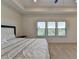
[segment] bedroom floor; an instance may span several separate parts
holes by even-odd
[[[77,59],[77,47],[76,46],[78,45],[74,44],[56,44],[50,43],[52,44],[49,44],[50,55],[50,59]]]

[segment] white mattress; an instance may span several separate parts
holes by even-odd
[[[49,55],[48,44],[46,40],[47,39],[41,38],[27,38],[29,39],[23,38],[17,38],[12,40],[11,40],[6,43],[1,45],[1,53],[2,59],[49,59]]]

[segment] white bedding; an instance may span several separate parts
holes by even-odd
[[[12,40],[11,40],[1,45],[1,53],[2,59],[49,59],[49,53],[48,48],[48,44],[46,40],[47,39],[41,38],[26,38],[28,39],[24,38],[17,38]]]

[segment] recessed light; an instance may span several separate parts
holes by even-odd
[[[34,0],[34,3],[38,2],[36,1],[38,0]]]

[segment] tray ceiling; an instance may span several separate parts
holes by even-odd
[[[39,13],[41,12],[42,13],[42,12],[45,12],[46,13],[47,12],[47,13],[52,13],[52,12],[60,12],[60,11],[64,11],[65,12],[66,11],[66,12],[73,12],[73,11],[76,11],[76,1],[75,0],[58,0],[58,2],[57,3],[55,3],[55,0],[37,0],[35,4],[34,0],[1,0],[2,3],[6,4],[14,8],[22,13],[28,13],[29,12],[29,13],[35,13],[36,12],[36,13],[38,12]],[[66,8],[68,8],[66,9]],[[58,9],[59,9],[59,10]],[[57,10],[58,10],[58,11]]]
[[[27,7],[48,7],[53,6],[51,7],[56,6],[75,6],[76,4],[75,5],[75,0],[59,0],[57,1],[59,2],[55,3],[56,0],[37,0],[36,4],[34,1],[35,0],[15,0],[18,2],[26,8]]]

